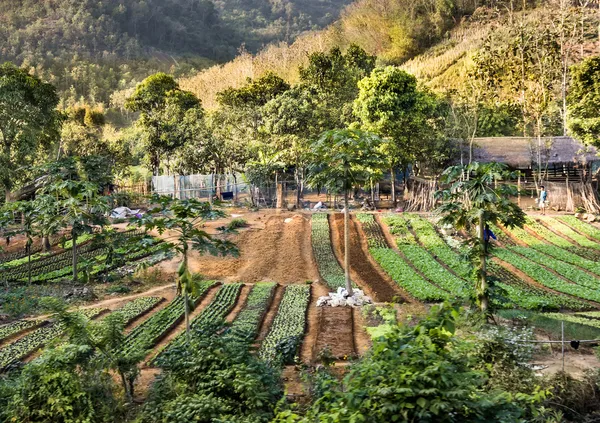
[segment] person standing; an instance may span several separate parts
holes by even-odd
[[[539,202],[539,207],[542,213],[542,215],[546,215],[547,199],[547,190],[546,192],[544,185],[539,188],[541,189],[540,193]]]

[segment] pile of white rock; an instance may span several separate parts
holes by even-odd
[[[353,295],[349,296],[347,290],[342,287],[338,287],[337,292],[331,293],[327,296],[320,297],[317,302],[317,307],[323,307],[327,306],[334,307],[342,307],[346,306],[353,307],[359,307],[368,304],[372,304],[373,302],[371,298],[365,295],[363,291],[359,289],[353,289]]]

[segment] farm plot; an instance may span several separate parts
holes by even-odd
[[[594,226],[581,220],[576,217],[571,215],[565,216],[558,216],[554,219],[561,221],[577,231],[590,237],[600,242],[600,230]]]
[[[19,320],[14,322],[0,325],[0,342],[1,342],[14,335],[16,335],[24,331],[38,326],[43,323],[43,320]]]
[[[439,301],[449,298],[449,293],[432,284],[427,281],[420,275],[401,257],[393,250],[388,247],[380,227],[371,214],[359,214],[357,217],[363,226],[367,237],[369,247],[369,251],[375,260],[392,279],[397,284],[408,291],[411,295],[420,300],[425,301]],[[403,227],[390,228],[394,234],[399,234]]]
[[[143,353],[147,352],[151,349],[172,329],[183,319],[185,310],[184,300],[182,296],[176,296],[168,305],[131,331],[125,340],[125,351],[129,353]],[[212,287],[217,283],[211,281],[205,282],[199,287],[198,298],[192,300],[197,302]]]
[[[390,232],[395,236],[396,242],[399,249],[414,266],[426,277],[438,286],[458,297],[469,297],[472,291],[472,287],[464,280],[451,273],[445,268],[424,248],[420,246],[410,230],[409,221],[401,216],[387,216],[383,220],[386,225],[390,228]]]
[[[335,290],[340,287],[345,287],[345,275],[344,271],[337,260],[332,249],[330,235],[330,229],[328,215],[324,213],[317,213],[312,215],[312,227],[311,231],[314,256],[318,267],[319,273],[330,289]]]
[[[120,314],[123,318],[125,325],[128,325],[139,317],[147,313],[164,300],[160,297],[140,297],[126,303],[123,307],[121,307],[114,312]]]
[[[233,322],[227,334],[227,336],[237,340],[250,342],[256,337],[262,321],[272,300],[275,289],[277,285],[274,283],[258,283],[252,287],[247,299],[246,304]]]
[[[219,322],[224,319],[229,312],[233,309],[240,293],[243,284],[226,284],[221,286],[214,299],[190,324],[192,330],[198,330],[208,325]],[[176,337],[158,354],[153,362],[160,365],[161,358],[174,349],[183,345],[186,341],[186,334],[183,332]]]
[[[0,350],[0,371],[4,371],[50,342],[62,336],[66,329],[65,325],[60,322],[54,322],[40,328],[32,332],[1,349]],[[80,314],[89,319],[94,318],[106,310],[93,308],[74,312]]]
[[[574,284],[548,270],[541,265],[519,255],[506,249],[499,249],[495,251],[495,256],[513,266],[542,285],[560,292],[584,299],[593,301],[600,302],[600,293],[585,286]]]
[[[549,311],[563,308],[573,310],[583,310],[592,309],[591,305],[568,296],[547,291],[527,283],[503,267],[493,262],[488,262],[488,269],[489,273],[497,286],[505,291],[508,301],[502,303],[501,306],[510,308],[517,306],[527,310],[544,310]]]
[[[259,352],[259,356],[266,361],[273,363],[284,364],[291,361],[297,353],[305,333],[307,309],[310,301],[310,285],[291,285],[286,288],[276,316],[269,332],[261,345]]]
[[[540,221],[545,225],[555,231],[565,236],[574,241],[580,245],[584,247],[589,248],[596,250],[600,250],[600,244],[591,240],[587,237],[577,232],[565,224],[551,217],[547,216],[540,216]]]

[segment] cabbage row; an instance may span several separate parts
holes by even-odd
[[[369,248],[388,248],[388,246],[384,235],[379,225],[372,214],[362,213],[357,214],[357,219],[361,224],[367,238]]]
[[[275,365],[285,364],[291,362],[297,354],[300,345],[305,333],[307,309],[310,301],[310,285],[290,285],[285,288],[284,294],[272,326],[267,336],[264,340],[259,351],[259,356],[263,359]]]
[[[390,216],[384,218],[384,222],[394,228],[398,248],[415,267],[426,277],[431,281],[443,289],[459,297],[469,297],[472,291],[472,287],[465,281],[450,272],[443,266],[424,248],[419,245],[410,231],[410,226],[408,221],[400,216]]]
[[[239,296],[243,284],[226,284],[221,287],[210,304],[197,316],[192,320],[190,326],[192,330],[197,330],[211,324],[217,323],[224,319],[233,308]],[[155,358],[155,363],[160,365],[160,359],[171,350],[185,344],[186,340],[186,332],[183,331],[173,339]]]
[[[369,251],[371,255],[380,266],[391,278],[394,282],[407,291],[415,298],[424,301],[439,301],[449,298],[449,294],[445,291],[433,285],[427,281],[420,275],[401,257],[393,250],[387,246],[387,242],[384,247],[377,247],[381,243],[372,240],[372,237],[379,239],[383,237],[383,232],[372,214],[360,214],[359,218],[365,230],[369,246]],[[390,218],[386,218],[392,233],[397,235],[402,234],[403,238],[410,239],[412,235],[404,221]]]
[[[21,360],[55,339],[63,335],[66,329],[65,325],[60,322],[54,322],[33,331],[25,336],[6,346],[0,350],[0,371],[4,371]],[[94,309],[79,310],[74,312],[84,315],[86,318],[91,319],[105,311],[104,309],[92,308]]]
[[[315,213],[312,217],[312,226],[311,230],[313,251],[320,275],[331,289],[335,290],[339,287],[345,287],[345,274],[343,269],[338,262],[332,250],[330,235],[330,228],[327,213]]]
[[[543,225],[539,223],[529,216],[527,219],[527,226],[529,227],[546,242],[563,248],[571,252],[589,260],[596,261],[600,258],[600,254],[598,252],[591,249],[575,245],[570,241],[556,234]],[[538,244],[543,243],[538,239],[536,240]]]
[[[131,353],[146,352],[151,349],[176,325],[183,319],[185,310],[184,300],[182,296],[177,296],[164,308],[153,315],[147,320],[132,330],[125,339],[125,351]],[[216,282],[205,282],[199,287],[198,298],[201,298]],[[192,299],[193,302],[199,299]]]
[[[526,257],[529,259],[554,271],[568,280],[572,282],[592,289],[596,289],[600,288],[600,280],[575,266],[561,261],[553,259],[535,250],[525,247],[509,247],[510,250]]]
[[[551,217],[545,216],[540,216],[541,220],[554,230],[573,240],[582,246],[596,250],[600,250],[600,244],[591,240],[585,236],[582,235],[563,223]]]
[[[276,283],[258,283],[252,287],[245,306],[233,322],[227,335],[235,339],[242,341],[251,341],[255,338],[257,334],[264,316],[270,304],[276,287]]]
[[[8,338],[9,337],[39,325],[43,322],[40,320],[19,320],[14,322],[6,324],[0,325],[0,342]]]
[[[115,311],[123,316],[123,320],[126,325],[130,323],[142,315],[148,312],[158,305],[164,298],[158,297],[139,297],[127,303],[122,307]]]
[[[576,230],[597,240],[600,241],[600,230],[594,226],[581,220],[576,217],[571,215],[565,216],[559,216],[554,218],[565,223]]]
[[[542,266],[516,254],[506,249],[499,249],[495,251],[495,255],[502,260],[512,265],[539,283],[549,288],[584,299],[600,302],[600,292],[587,288],[583,286],[570,283],[546,269]]]
[[[563,308],[574,310],[584,310],[592,308],[589,304],[570,297],[566,295],[550,292],[527,283],[509,271],[494,262],[488,262],[488,273],[501,281],[495,281],[496,285],[505,290],[509,301],[520,307],[530,310],[556,310]],[[504,304],[504,306],[512,308],[510,304]]]

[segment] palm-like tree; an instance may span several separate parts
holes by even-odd
[[[188,343],[190,336],[190,323],[189,318],[191,305],[189,296],[196,296],[198,285],[198,279],[192,277],[188,261],[190,247],[202,254],[207,253],[214,255],[238,255],[238,250],[232,242],[214,237],[209,234],[201,228],[205,221],[221,218],[226,216],[224,212],[214,208],[208,203],[199,201],[195,199],[183,200],[174,200],[169,197],[161,197],[155,196],[158,205],[142,217],[132,219],[132,224],[140,227],[144,227],[146,232],[154,230],[160,234],[166,246],[183,256],[178,272],[179,276],[177,287],[177,295],[184,295],[185,309],[186,333]]]
[[[472,252],[476,262],[477,274],[477,292],[479,307],[485,312],[489,304],[486,261],[489,254],[486,231],[489,225],[499,223],[507,227],[523,227],[526,215],[518,205],[510,200],[519,193],[516,185],[505,182],[515,179],[519,174],[509,171],[506,165],[494,162],[485,164],[473,162],[465,166],[454,166],[449,168],[443,173],[442,182],[447,185],[447,189],[436,192],[437,197],[442,200],[442,204],[437,211],[442,216],[441,223],[451,225],[460,230],[465,230],[468,235],[467,243],[473,246]]]

